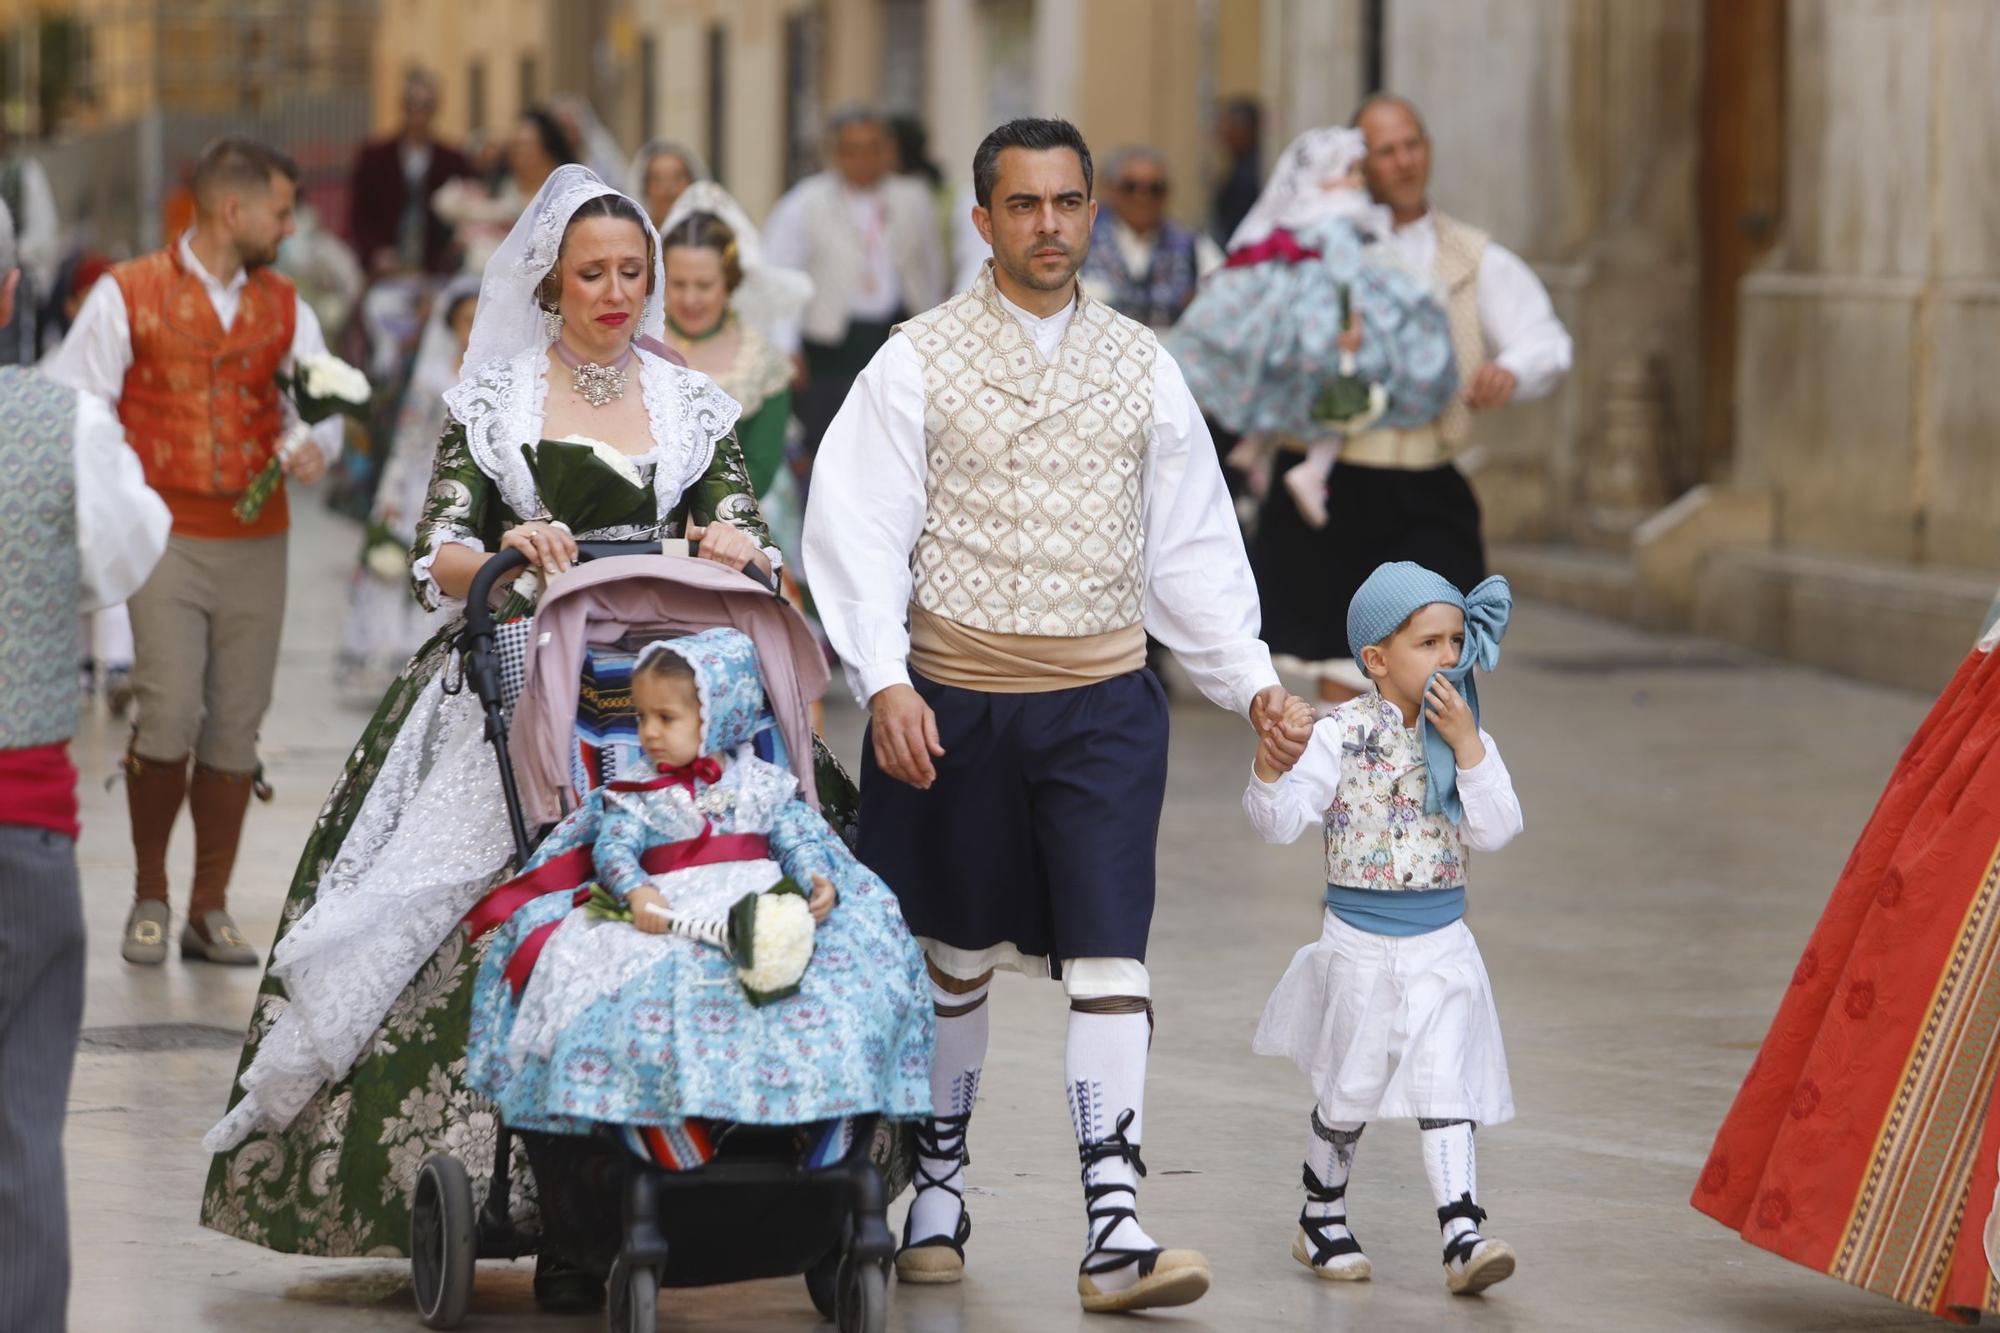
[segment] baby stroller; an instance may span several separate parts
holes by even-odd
[[[873,1115],[853,1118],[847,1151],[829,1166],[802,1165],[792,1127],[733,1126],[710,1162],[692,1170],[669,1171],[635,1157],[611,1131],[569,1136],[501,1125],[485,1206],[475,1211],[468,1169],[450,1153],[434,1153],[422,1163],[412,1196],[410,1248],[415,1299],[424,1323],[430,1328],[456,1328],[466,1315],[476,1260],[550,1256],[587,1273],[606,1273],[608,1327],[615,1333],[652,1333],[660,1290],[802,1274],[814,1306],[844,1333],[880,1333],[886,1322],[887,1275],[895,1244],[884,1217],[888,1191],[871,1153],[884,1123]],[[509,747],[509,717],[489,596],[497,580],[527,564],[518,552],[506,551],[486,563],[471,586],[464,639],[467,678],[481,702],[500,771],[518,862],[525,862],[539,836],[531,837]],[[666,585],[694,579],[689,560],[663,553],[659,543],[582,543],[581,560],[619,559],[625,577]],[[540,1203],[540,1229],[529,1231],[510,1216],[512,1143],[517,1137],[525,1149]],[[717,579],[718,565],[699,570],[707,607],[735,597],[772,601],[776,590],[746,574]],[[692,613],[626,627],[642,640],[730,622]]]

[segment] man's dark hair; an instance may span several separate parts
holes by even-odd
[[[242,136],[224,136],[211,141],[203,150],[194,169],[192,187],[198,206],[205,210],[212,208],[225,191],[269,188],[274,176],[282,175],[295,184],[299,181],[299,168],[290,157],[258,141]]]
[[[1087,198],[1094,190],[1094,169],[1091,153],[1080,131],[1067,120],[1052,118],[1019,118],[1002,124],[987,135],[975,152],[973,170],[976,199],[980,207],[990,209],[992,192],[998,178],[1000,153],[1009,148],[1043,151],[1066,148],[1076,153],[1080,161]]]
[[[521,117],[532,125],[544,151],[557,167],[581,161],[578,149],[556,116],[545,107],[537,106],[526,109]]]

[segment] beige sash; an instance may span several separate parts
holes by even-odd
[[[1034,693],[1093,685],[1136,670],[1145,665],[1146,641],[1142,623],[1097,635],[1069,637],[1017,635],[976,630],[910,605],[910,666],[922,675],[941,684],[992,693]]]

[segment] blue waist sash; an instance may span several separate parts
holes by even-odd
[[[1433,932],[1461,919],[1465,908],[1465,887],[1402,891],[1361,889],[1328,884],[1326,891],[1325,904],[1340,920],[1361,931],[1386,936],[1413,936]]]

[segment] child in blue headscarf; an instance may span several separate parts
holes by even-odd
[[[469,1083],[496,1101],[507,1124],[552,1132],[586,1133],[594,1123],[621,1126],[634,1152],[671,1168],[696,1167],[713,1153],[721,1124],[826,1125],[814,1156],[838,1157],[850,1117],[871,1113],[907,1118],[928,1113],[933,1016],[923,958],[893,896],[801,798],[792,772],[757,757],[751,741],[770,721],[754,643],[739,630],[723,628],[648,645],[632,670],[632,698],[652,777],[606,784],[552,832],[518,878],[494,891],[473,915],[475,930],[497,926],[475,984],[468,1056]]]
[[[1265,841],[1290,842],[1315,823],[1324,828],[1326,875],[1324,926],[1320,940],[1299,951],[1268,1001],[1253,1044],[1257,1053],[1290,1056],[1317,1094],[1303,1175],[1307,1197],[1291,1252],[1319,1278],[1366,1280],[1372,1267],[1347,1224],[1345,1189],[1364,1123],[1380,1117],[1417,1118],[1443,1238],[1445,1280],[1452,1293],[1475,1293],[1512,1274],[1516,1259],[1506,1243],[1479,1234],[1473,1126],[1505,1122],[1514,1112],[1497,1014],[1478,946],[1462,920],[1469,852],[1500,849],[1522,830],[1520,807],[1494,741],[1480,726],[1473,668],[1493,669],[1512,603],[1505,579],[1489,577],[1468,594],[1416,563],[1379,565],[1352,599],[1347,620],[1349,646],[1376,688],[1313,723],[1310,707],[1297,700],[1281,734],[1261,740],[1243,806]]]

